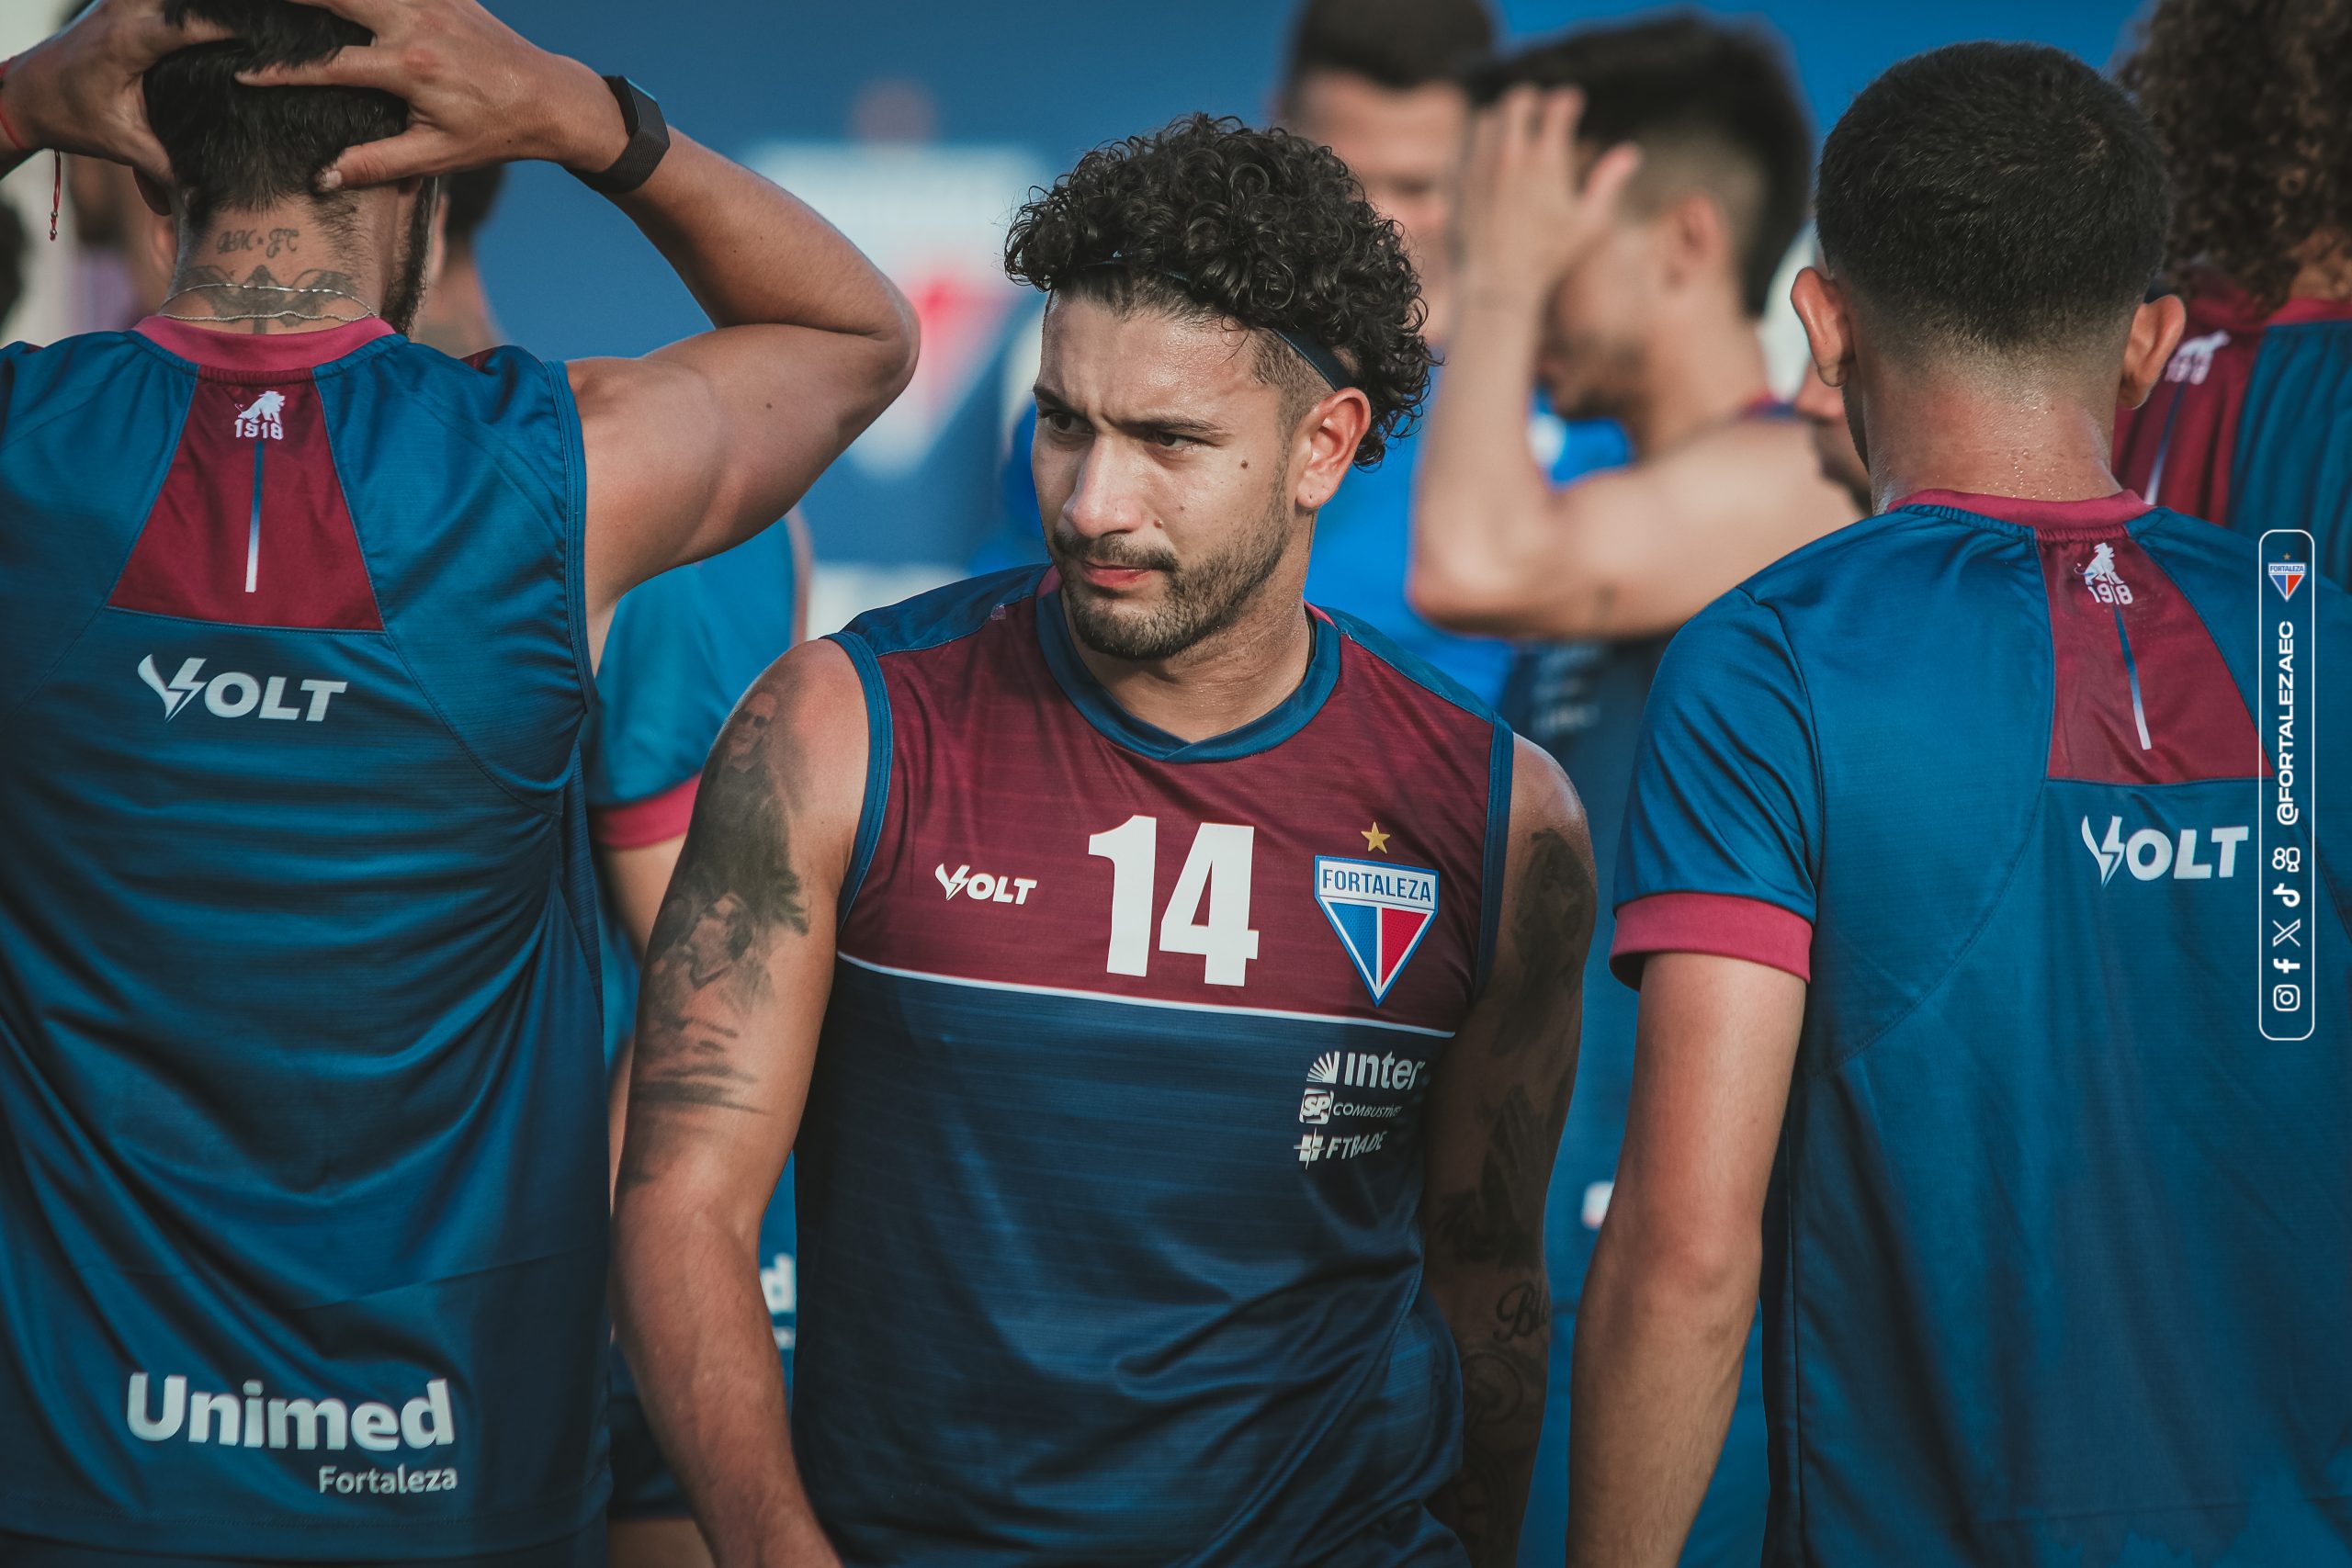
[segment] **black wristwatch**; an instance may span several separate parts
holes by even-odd
[[[594,174],[573,171],[577,178],[592,189],[610,197],[635,191],[650,178],[669,151],[671,141],[665,119],[657,102],[623,75],[610,75],[603,78],[618,102],[629,140],[621,156],[604,172]]]

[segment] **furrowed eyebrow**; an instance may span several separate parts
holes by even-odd
[[[1065,414],[1091,423],[1105,424],[1127,434],[1144,435],[1171,435],[1193,440],[1210,441],[1221,438],[1227,434],[1223,425],[1173,412],[1143,412],[1114,418],[1099,418],[1083,413],[1053,390],[1041,384],[1033,388],[1033,395],[1041,413]]]

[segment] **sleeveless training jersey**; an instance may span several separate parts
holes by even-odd
[[[2315,576],[2267,572],[2252,543],[2125,494],[2068,504],[1927,493],[1788,557],[1702,614],[1675,640],[1654,687],[1618,874],[1619,972],[1660,951],[1723,953],[1810,976],[1802,1039],[1768,1212],[1764,1293],[1773,1472],[1771,1565],[2298,1568],[2352,1562],[2352,1024],[2347,1024],[2346,862],[2325,826],[2352,806],[2352,725],[2279,727],[2283,639],[2298,682],[2340,670],[2352,630],[2346,597]],[[2317,1006],[2301,1039],[2265,1038],[2266,1001],[2283,980]],[[2278,784],[2297,773],[2311,818],[2278,826]],[[2270,889],[2301,875],[2292,922]]]
[[[0,1532],[253,1561],[437,1558],[519,1548],[581,1530],[602,1506],[605,1162],[594,927],[576,742],[586,706],[580,431],[563,371],[509,349],[460,364],[369,322],[296,336],[232,336],[161,322],[0,356]]]
[[[2272,528],[2301,528],[2315,536],[2314,568],[2340,586],[2352,588],[2352,302],[2295,298],[2267,315],[2230,285],[2208,279],[2188,304],[2189,323],[2163,378],[2142,408],[2120,413],[2116,455],[2118,479],[2158,503],[2255,536]]]
[[[1453,1339],[1421,1280],[1422,1111],[1431,1071],[1482,984],[1507,839],[1511,737],[1465,693],[1394,653],[1358,623],[1316,612],[1307,677],[1278,708],[1232,733],[1188,744],[1119,709],[1077,657],[1050,574],[1034,568],[964,583],[860,619],[839,637],[865,684],[873,758],[830,1005],[799,1149],[803,1336],[796,1365],[795,1443],[817,1513],[848,1562],[910,1565],[1459,1564],[1463,1551],[1423,1504],[1458,1469],[1462,1391]]]

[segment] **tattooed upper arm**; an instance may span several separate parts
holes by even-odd
[[[731,1190],[772,1186],[797,1131],[833,963],[833,909],[854,836],[867,764],[864,695],[845,653],[831,643],[811,643],[786,654],[751,688],[729,718],[706,766],[691,826],[645,953],[620,1186],[624,1191],[681,1171],[717,1175]]]
[[[1476,1563],[1512,1562],[1540,1428],[1546,1386],[1552,1308],[1544,1259],[1544,1199],[1574,1082],[1584,966],[1596,911],[1596,884],[1581,807],[1555,761],[1523,739],[1515,747],[1510,842],[1494,973],[1464,1029],[1447,1047],[1434,1081],[1429,1120],[1424,1222],[1427,1278],[1454,1333],[1464,1382],[1464,1470],[1437,1505],[1459,1531]]]

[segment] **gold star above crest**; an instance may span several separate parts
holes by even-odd
[[[1387,852],[1387,846],[1390,836],[1382,830],[1376,820],[1370,829],[1361,830],[1361,834],[1366,840],[1368,852]]]

